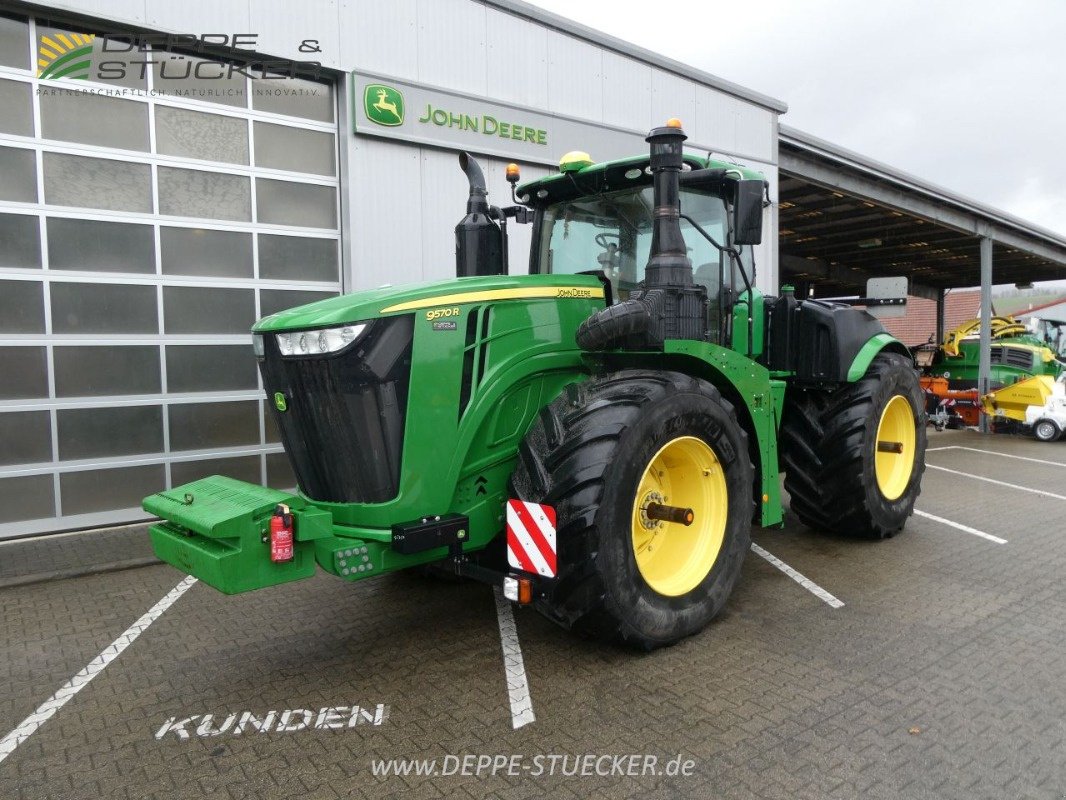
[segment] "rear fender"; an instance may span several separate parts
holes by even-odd
[[[861,379],[876,356],[882,352],[893,352],[901,355],[913,361],[911,354],[903,344],[888,333],[880,333],[870,338],[860,349],[852,361],[847,373],[846,379],[849,384]]]

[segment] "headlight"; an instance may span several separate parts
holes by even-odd
[[[367,327],[367,323],[362,323],[333,328],[282,333],[276,334],[276,340],[280,353],[284,356],[315,355],[336,352],[344,348],[360,336]]]
[[[254,355],[258,358],[264,358],[264,339],[262,335],[258,334],[253,334],[252,339],[252,344]]]

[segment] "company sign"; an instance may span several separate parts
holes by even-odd
[[[358,72],[353,72],[353,111],[355,132],[362,134],[392,138],[534,162],[555,164],[563,153],[572,150],[592,150],[598,160],[639,153],[646,149],[642,133],[623,131],[527,108]]]
[[[240,75],[250,78],[277,79],[305,74],[317,78],[321,73],[321,62],[284,59],[261,60],[254,54],[258,47],[258,33],[231,34],[133,34],[117,32],[97,34],[39,27],[37,46],[37,76],[42,79],[90,80],[105,83],[122,81],[127,78],[144,80],[150,68],[154,68],[156,89],[166,89],[166,81],[182,81],[192,77],[202,81],[221,81]],[[208,59],[194,59],[166,52],[175,46],[209,55]],[[300,52],[321,52],[316,40],[306,39],[299,46]]]

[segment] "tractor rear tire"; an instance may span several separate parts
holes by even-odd
[[[560,626],[590,637],[619,642],[647,650],[671,644],[702,629],[721,611],[735,584],[750,543],[753,473],[746,435],[732,407],[710,383],[677,372],[625,370],[569,387],[541,412],[520,448],[518,465],[512,477],[513,497],[554,506],[557,518],[558,574],[549,596],[537,602],[537,609]],[[693,508],[695,518],[690,525],[647,518],[647,507],[651,502]]]
[[[809,527],[855,538],[887,539],[900,531],[911,514],[920,491],[927,442],[925,400],[913,367],[905,357],[892,352],[877,355],[862,379],[834,390],[790,389],[786,400],[780,438],[780,453],[791,510]]]

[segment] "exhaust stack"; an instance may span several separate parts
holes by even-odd
[[[494,209],[487,202],[488,193],[483,172],[476,160],[464,151],[459,157],[459,163],[468,180],[469,190],[466,215],[455,228],[456,244],[456,277],[464,277],[506,274],[503,231],[494,217]]]

